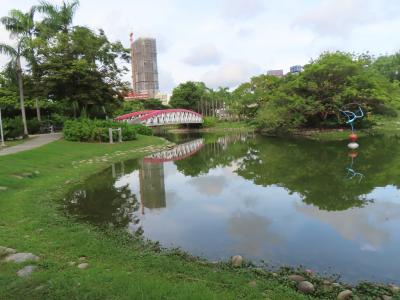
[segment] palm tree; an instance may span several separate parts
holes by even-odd
[[[46,28],[50,34],[54,34],[60,31],[66,34],[69,33],[76,10],[79,5],[79,0],[74,0],[69,3],[63,1],[62,5],[60,6],[52,4],[46,1],[41,1],[40,4],[36,7],[37,11],[45,14],[46,16],[42,23]]]
[[[21,57],[21,51],[23,47],[22,45],[24,41],[22,38],[18,43],[16,47],[2,43],[0,43],[0,53],[5,54],[11,57],[11,65],[15,65],[17,76],[19,90],[20,100],[21,112],[24,130],[24,135],[28,137],[28,132],[26,118],[24,99],[23,84],[22,78]]]
[[[33,47],[32,46],[32,41],[36,30],[35,25],[34,18],[36,7],[34,6],[26,13],[24,13],[19,10],[14,9],[9,12],[9,15],[1,18],[0,21],[11,34],[11,37],[21,38],[22,37],[26,37],[26,43],[28,44],[24,52],[25,56],[32,68],[32,73],[33,77],[38,78],[37,70],[38,66]],[[36,103],[35,103],[37,115],[37,119],[41,121],[40,107],[39,106],[38,100],[36,97]]]

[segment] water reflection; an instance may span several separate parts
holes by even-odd
[[[109,169],[95,176],[71,193],[68,199],[68,210],[84,219],[100,225],[118,226],[160,242],[166,246],[178,246],[197,255],[203,255],[212,259],[223,259],[235,254],[241,254],[256,261],[262,259],[274,264],[305,265],[318,271],[328,271],[340,273],[348,280],[358,280],[363,279],[398,282],[400,258],[397,254],[400,244],[400,188],[400,144],[397,139],[383,138],[371,138],[362,142],[363,146],[357,156],[349,157],[344,143],[319,143],[312,141],[271,139],[239,134],[226,136],[206,135],[185,138],[179,147],[150,155],[140,160],[134,160],[116,164]],[[347,167],[363,175],[362,181],[357,175],[350,180],[343,175]]]
[[[346,169],[347,171],[346,178],[351,179],[359,178],[358,179],[359,182],[363,179],[364,175],[356,171],[355,172],[354,162],[358,155],[358,151],[354,150],[351,150],[348,155],[350,158],[351,159],[350,164]]]
[[[132,212],[137,211],[139,207],[137,197],[130,189],[128,185],[119,187],[115,187],[115,179],[118,173],[123,174],[124,163],[121,163],[118,170],[114,164],[110,171],[101,173],[94,177],[89,178],[85,183],[70,193],[68,197],[70,200],[68,207],[70,213],[81,216],[83,219],[88,220],[96,224],[120,227],[124,227],[131,223],[138,223],[138,219],[132,216]],[[101,190],[101,196],[98,195]]]

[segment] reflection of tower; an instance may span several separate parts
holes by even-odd
[[[162,208],[166,207],[166,200],[164,180],[164,167],[163,163],[147,163],[142,160],[141,165],[139,172],[140,187],[140,191],[142,207],[142,213],[144,213],[144,207],[151,209],[158,208]]]

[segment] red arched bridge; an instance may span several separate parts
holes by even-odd
[[[124,121],[133,124],[142,124],[148,126],[158,126],[178,124],[199,124],[203,123],[203,116],[200,114],[190,110],[182,109],[167,109],[163,110],[147,110],[135,112],[119,116],[114,120],[119,121]]]

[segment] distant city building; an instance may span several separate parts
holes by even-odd
[[[293,74],[302,72],[303,68],[301,65],[293,65],[295,66],[291,66],[290,69],[290,73],[292,73]]]
[[[139,99],[154,98],[157,94],[159,90],[157,59],[156,39],[152,38],[139,38],[134,40],[132,32],[130,36],[131,44],[131,56],[132,78],[133,92],[131,96]]]
[[[151,98],[149,92],[145,91],[137,93],[133,91],[129,91],[124,97],[125,102],[126,101],[130,101],[139,100],[147,99]]]
[[[155,96],[155,100],[156,99],[160,100],[163,105],[168,105],[170,97],[169,98],[168,94],[158,92]]]
[[[279,77],[283,77],[284,73],[283,75],[283,70],[281,69],[279,70],[269,70],[267,71],[267,75],[269,75]]]

